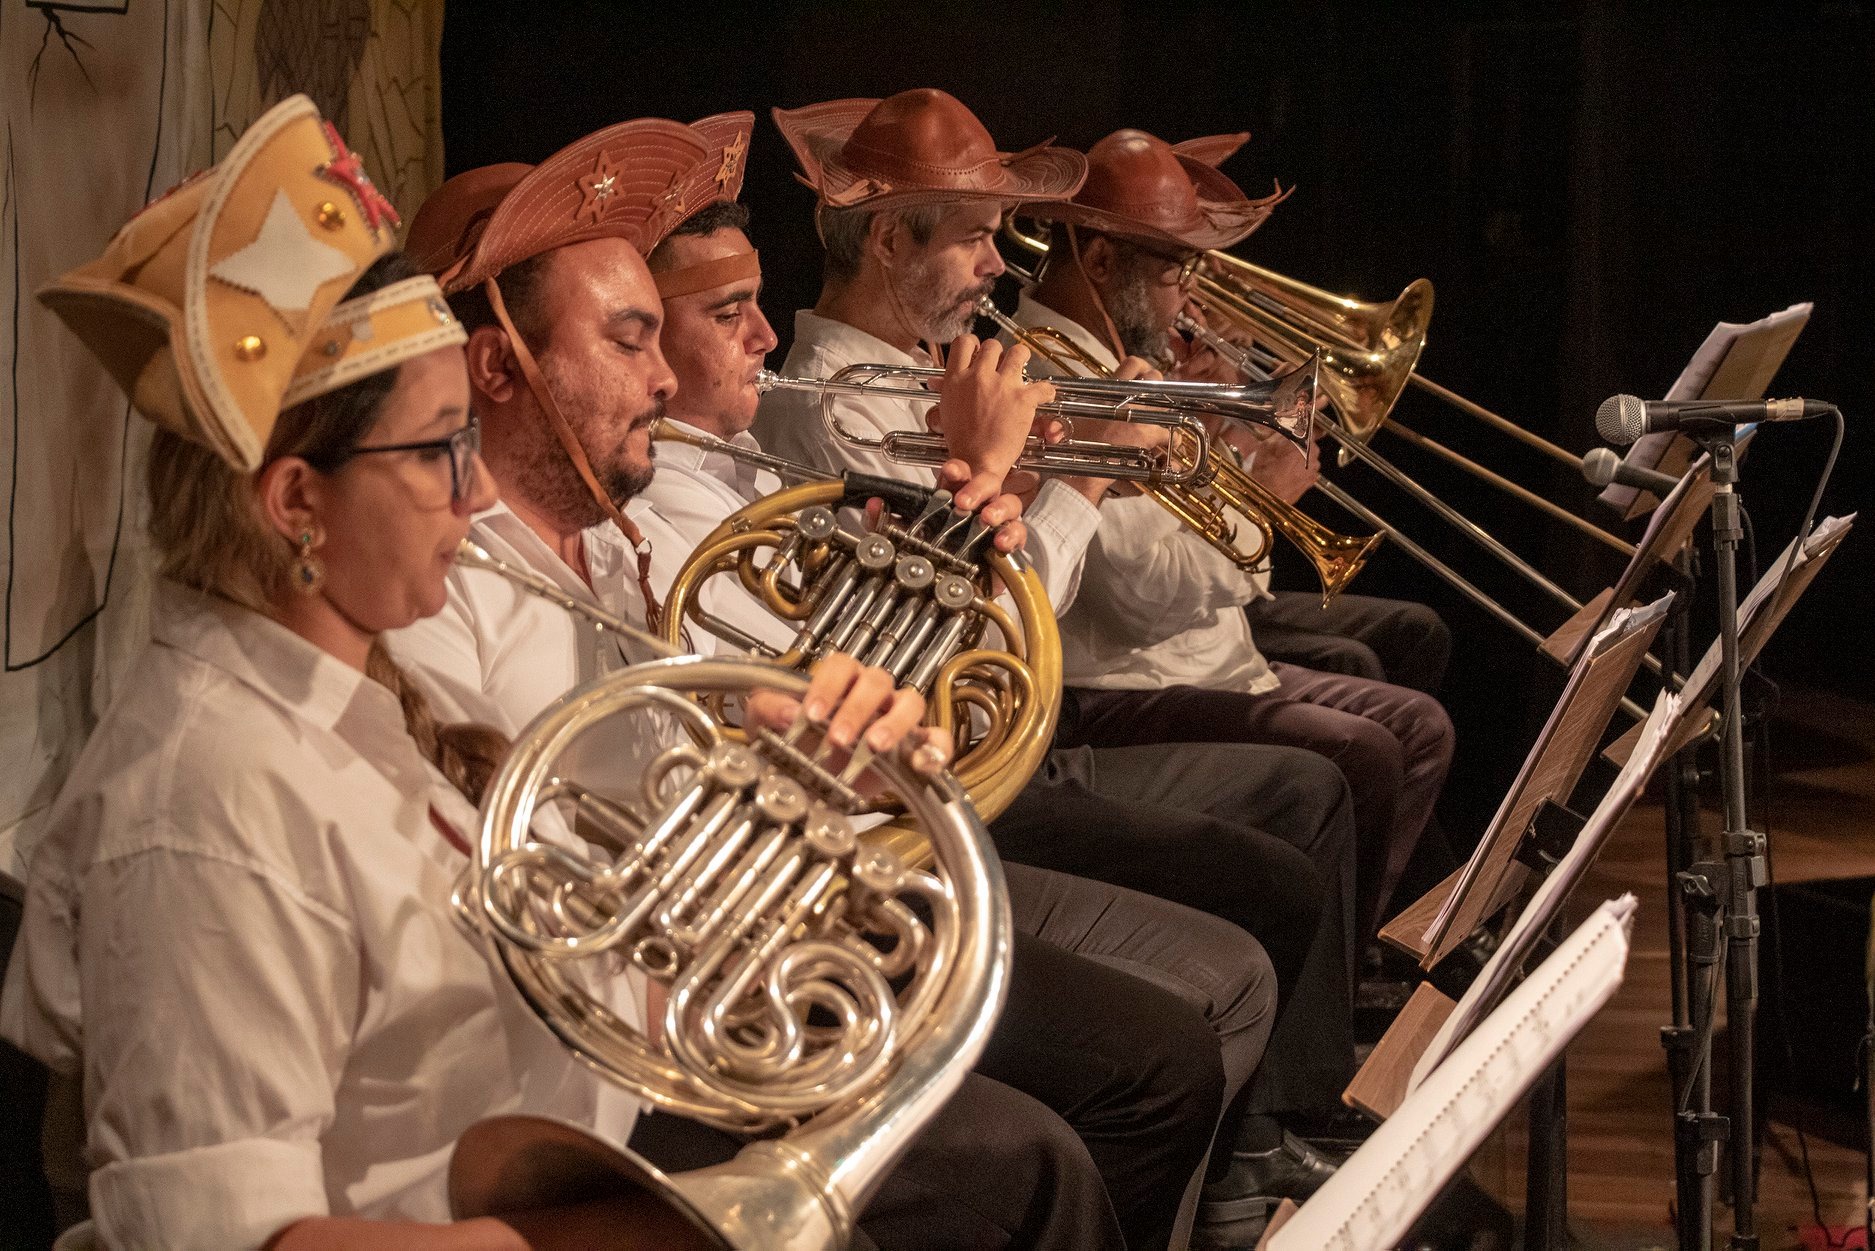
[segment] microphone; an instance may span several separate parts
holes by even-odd
[[[1800,399],[1741,401],[1646,401],[1631,395],[1616,395],[1603,402],[1597,412],[1597,430],[1605,441],[1619,445],[1629,445],[1645,434],[1667,431],[1683,431],[1694,435],[1726,433],[1743,424],[1816,418],[1829,412],[1832,406],[1824,402]]]
[[[1626,464],[1619,455],[1607,448],[1595,448],[1582,457],[1581,467],[1584,478],[1592,485],[1605,488],[1612,483],[1647,491],[1664,498],[1678,485],[1679,479],[1667,474]]]

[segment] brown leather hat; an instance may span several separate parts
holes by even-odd
[[[637,119],[602,129],[573,143],[537,166],[509,163],[478,168],[449,179],[426,200],[411,224],[406,249],[416,263],[436,274],[446,293],[475,286],[521,261],[562,246],[597,238],[624,237],[645,255],[684,218],[714,200],[732,197],[739,187],[754,114],[745,111],[708,117],[696,127],[661,119]]]
[[[1040,145],[1012,155],[1000,151],[979,119],[955,97],[934,88],[904,91],[885,99],[843,99],[791,110],[773,109],[774,120],[802,166],[801,181],[816,191],[822,203],[833,207],[876,206],[986,199],[1025,202],[1068,198],[1080,187],[1086,171],[1085,158],[1070,149]]]
[[[1262,200],[1252,200],[1214,167],[1237,150],[1248,137],[1247,133],[1201,137],[1174,146],[1140,130],[1122,129],[1101,140],[1088,153],[1088,175],[1082,188],[1072,199],[1037,206],[1029,212],[1038,219],[1068,222],[1114,235],[1199,251],[1229,247],[1253,232],[1288,193],[1280,189]]]

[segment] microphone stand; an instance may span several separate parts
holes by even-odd
[[[1676,876],[1686,914],[1689,1016],[1704,1053],[1690,1057],[1696,1073],[1687,1108],[1676,1115],[1676,1149],[1690,1146],[1698,1168],[1696,1211],[1685,1211],[1686,1177],[1682,1174],[1682,1246],[1709,1247],[1712,1171],[1718,1143],[1729,1138],[1733,1205],[1732,1251],[1753,1251],[1760,1246],[1755,1224],[1756,1184],[1753,1155],[1753,1077],[1759,922],[1756,893],[1766,879],[1764,835],[1750,828],[1746,805],[1736,571],[1737,549],[1742,539],[1735,440],[1730,430],[1700,437],[1712,459],[1713,496],[1711,518],[1717,582],[1722,704],[1721,776],[1724,824],[1717,858],[1697,861]],[[1702,973],[1722,960],[1725,966],[1731,1100],[1727,1118],[1711,1113],[1712,984]]]
[[[1726,1121],[1712,1113],[1709,1068],[1697,1051],[1700,1021],[1710,1019],[1712,986],[1706,972],[1717,958],[1717,946],[1708,932],[1715,921],[1703,904],[1713,897],[1709,882],[1701,878],[1698,892],[1689,891],[1688,872],[1696,860],[1700,839],[1698,743],[1682,748],[1662,771],[1664,783],[1671,1025],[1659,1031],[1666,1057],[1673,1114],[1678,1245],[1687,1248],[1709,1248],[1713,1198],[1712,1179],[1718,1164],[1718,1144],[1725,1139]],[[1693,670],[1693,612],[1699,555],[1697,545],[1689,543],[1676,562],[1681,585],[1663,631],[1664,654],[1675,677],[1684,680]],[[1701,925],[1698,964],[1691,959],[1693,924]],[[1689,898],[1698,900],[1702,907],[1689,907]]]

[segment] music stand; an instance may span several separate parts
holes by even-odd
[[[1358,1251],[1395,1245],[1507,1112],[1620,986],[1628,954],[1630,911],[1613,902],[1598,909],[1435,1066],[1376,1131],[1305,1204],[1290,1213],[1281,1213],[1260,1246],[1265,1251]]]
[[[1666,395],[1666,401],[1761,399],[1808,319],[1814,305],[1805,301],[1749,324],[1718,322]],[[1643,435],[1623,454],[1624,465],[1680,476],[1701,451],[1693,441],[1676,432]],[[1656,496],[1638,488],[1612,483],[1599,494],[1598,499],[1630,521],[1654,506]]]
[[[1851,528],[1857,513],[1829,518],[1814,526],[1807,542],[1791,566],[1795,539],[1779,554],[1739,606],[1741,668],[1751,664]],[[1668,754],[1675,754],[1702,737],[1709,729],[1711,701],[1719,694],[1721,674],[1720,643],[1715,639],[1680,689],[1689,708],[1678,724]],[[1641,727],[1636,726],[1610,744],[1602,754],[1609,762],[1621,767],[1634,749]],[[1783,577],[1788,564],[1789,577]]]
[[[1527,874],[1526,862],[1516,857],[1540,814],[1551,814],[1558,820],[1611,718],[1661,625],[1673,598],[1670,594],[1639,610],[1621,610],[1584,648],[1557,703],[1494,818],[1466,864],[1381,929],[1381,939],[1416,957],[1428,972],[1461,946],[1490,915],[1509,901]]]
[[[1543,643],[1540,650],[1564,666],[1575,664],[1586,641],[1605,626],[1615,608],[1629,606],[1643,594],[1643,586],[1656,569],[1673,561],[1692,538],[1693,531],[1709,507],[1714,493],[1710,457],[1703,456],[1685,471],[1660,507],[1655,509],[1640,541],[1616,582],[1592,599]]]

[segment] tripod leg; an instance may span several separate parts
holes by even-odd
[[[1529,1251],[1560,1251],[1568,1245],[1567,1214],[1567,1100],[1565,1051],[1534,1086],[1530,1096],[1530,1123],[1527,1162],[1524,1247]]]

